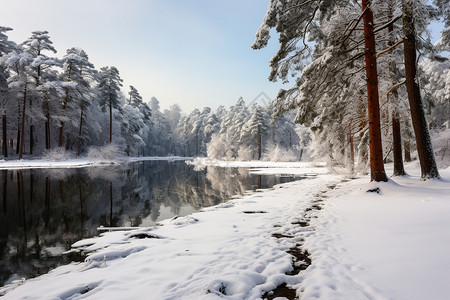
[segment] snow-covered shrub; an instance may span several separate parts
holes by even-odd
[[[121,156],[123,152],[122,151],[118,145],[114,144],[108,144],[102,147],[91,147],[88,152],[87,157],[93,159],[97,159],[112,160]]]
[[[257,151],[256,147],[254,148],[249,147],[245,146],[241,146],[238,150],[238,155],[236,159],[236,160],[241,161],[247,161],[256,159]]]
[[[262,160],[267,161],[273,161],[278,162],[276,161],[289,162],[298,161],[299,159],[299,155],[294,152],[293,150],[284,148],[277,146],[270,146],[265,153],[262,158]]]
[[[221,135],[215,134],[213,134],[210,141],[207,146],[207,154],[208,158],[217,159],[225,159],[226,157],[226,147],[224,147],[223,141],[220,136]]]
[[[43,153],[43,158],[44,160],[57,161],[61,161],[74,158],[74,154],[71,153],[66,151],[65,148],[61,147],[57,147],[57,148],[46,150]]]
[[[446,130],[439,132],[433,132],[432,135],[432,141],[434,152],[435,152],[436,162],[439,168],[445,168],[450,166],[450,129],[446,129]]]

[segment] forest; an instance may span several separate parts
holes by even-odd
[[[289,153],[291,159],[299,160],[310,137],[307,129],[294,124],[292,116],[282,117],[271,123],[272,104],[263,107],[257,104],[247,106],[242,98],[238,99],[235,105],[229,108],[220,105],[215,111],[208,107],[185,114],[176,103],[162,112],[157,98],[143,99],[135,87],[129,85],[129,92],[124,92],[119,70],[113,66],[96,69],[90,61],[87,53],[79,48],[68,49],[62,58],[55,57],[56,51],[47,31],[34,31],[26,41],[20,44],[8,40],[7,32],[12,28],[0,27],[0,109],[2,113],[2,157],[50,157],[64,154],[75,156],[95,156],[104,148],[109,154],[135,156],[206,156],[208,151],[212,157],[231,159],[257,159],[267,155],[266,148],[279,156]]]
[[[361,1],[330,1],[323,2],[291,0],[272,0],[251,48],[258,49],[266,46],[272,34],[278,36],[280,47],[269,63],[272,70],[269,76],[270,81],[295,82],[290,89],[282,90],[268,105],[248,104],[240,97],[232,107],[220,106],[214,110],[208,107],[184,113],[176,103],[162,112],[158,98],[143,99],[135,87],[124,88],[118,68],[111,66],[97,68],[90,62],[88,54],[80,48],[71,48],[59,59],[48,31],[34,31],[27,40],[19,44],[8,39],[9,27],[0,27],[0,108],[2,115],[2,156],[15,158],[50,157],[55,155],[94,156],[103,151],[117,155],[140,156],[205,156],[216,159],[241,160],[299,160],[313,157],[327,160],[330,166],[348,168],[351,172],[367,170],[370,165],[372,179],[385,181],[383,162],[394,161],[396,175],[404,174],[402,162],[417,158],[421,161],[423,178],[439,177],[434,156],[447,154],[448,145],[431,147],[431,134],[449,128],[450,63],[446,56],[450,48],[449,13],[446,1],[436,0],[432,5],[423,1]],[[441,39],[433,45],[427,28],[432,20],[446,23]]]
[[[310,128],[318,143],[316,149],[323,151],[324,156],[330,156],[332,162],[348,161],[347,166],[352,170],[357,159],[357,166],[370,165],[371,181],[387,181],[384,165],[384,161],[394,161],[394,175],[405,175],[402,152],[403,147],[406,162],[411,160],[411,153],[415,151],[421,167],[422,179],[440,178],[429,130],[440,130],[449,126],[449,62],[441,53],[450,50],[450,10],[447,1],[396,0],[382,1],[327,1],[271,0],[252,47],[257,50],[266,47],[273,31],[277,31],[280,48],[270,61],[271,70],[269,81],[288,81],[293,76],[296,82],[289,90],[280,90],[275,103],[275,117],[293,109],[297,111],[295,121]],[[433,45],[430,36],[429,26],[432,21],[444,23],[440,40]]]

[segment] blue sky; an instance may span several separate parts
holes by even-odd
[[[135,86],[147,102],[153,96],[158,98],[163,109],[177,102],[185,112],[207,106],[214,108],[220,105],[231,106],[241,95],[248,104],[262,92],[273,99],[282,85],[278,83],[272,83],[267,80],[270,70],[267,62],[276,51],[278,46],[276,39],[271,40],[268,48],[260,50],[252,50],[250,46],[257,30],[263,19],[269,0],[126,0],[9,0],[2,3],[0,13],[1,26],[11,26],[14,30],[8,34],[11,40],[21,44],[34,30],[47,30],[58,52],[57,56],[62,57],[67,49],[75,46],[84,49],[98,69],[103,66],[117,66],[124,81],[124,92],[127,93],[129,84]]]
[[[117,66],[124,81],[124,91],[128,92],[128,85],[134,85],[148,102],[152,96],[158,97],[162,108],[168,108],[172,103],[177,103],[187,112],[194,108],[208,106],[215,108],[221,104],[227,106],[234,104],[241,95],[248,104],[262,91],[273,98],[282,84],[267,81],[269,73],[268,61],[277,49],[276,39],[267,50],[252,50],[250,46],[267,9],[268,1],[254,0],[229,0],[223,1],[201,0],[184,1],[178,0],[79,0],[75,1],[63,0],[21,0],[17,1],[4,1],[0,14],[1,25],[15,29],[8,34],[11,40],[20,43],[30,36],[31,31],[47,29],[60,58],[68,48],[75,46],[84,49],[97,68],[112,65]]]

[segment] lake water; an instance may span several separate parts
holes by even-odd
[[[145,161],[126,165],[69,169],[48,169],[0,170],[0,287],[16,279],[35,277],[60,265],[83,259],[79,254],[63,254],[76,241],[98,235],[98,227],[103,226],[107,227],[150,226],[163,219],[187,215],[204,207],[215,205],[228,200],[233,196],[261,188],[269,188],[276,184],[294,180],[296,178],[250,175],[247,169],[233,168],[208,167],[202,170],[197,170],[181,161]]]

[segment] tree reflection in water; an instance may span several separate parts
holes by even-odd
[[[98,226],[151,226],[161,219],[188,214],[205,207],[215,205],[225,201],[232,197],[260,187],[267,188],[279,183],[294,180],[272,176],[251,176],[247,169],[213,167],[197,170],[183,162],[148,161],[132,164],[76,169],[54,169],[4,170],[0,171],[0,192],[2,209],[0,215],[0,284],[3,285],[16,279],[33,277],[46,272],[59,265],[82,259],[78,254],[62,255],[73,243],[81,239],[97,235]]]

